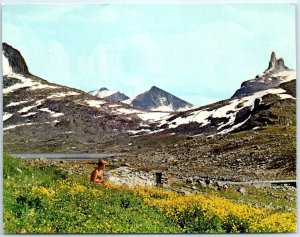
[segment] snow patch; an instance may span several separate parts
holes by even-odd
[[[85,102],[89,105],[87,106],[98,108],[102,107],[100,106],[102,105],[106,103],[107,103],[107,102],[99,100],[85,100]]]
[[[281,99],[294,99],[295,101],[296,98],[288,94],[278,94],[278,97],[279,95]]]
[[[147,132],[145,133],[149,133],[153,132],[149,129],[142,129],[138,130],[129,130],[126,132],[134,134],[142,133]]]
[[[30,106],[25,107],[18,111],[19,113],[23,113],[27,112],[33,108],[38,106],[43,105],[41,104],[45,101],[43,100],[39,100],[35,102],[36,103]]]
[[[296,78],[296,71],[292,70],[284,70],[272,75],[272,77],[280,77],[281,81],[283,82],[287,82],[293,80],[297,79]]]
[[[187,106],[182,108],[181,108],[176,111],[178,112],[187,111],[188,110],[192,110],[197,108],[200,106],[190,106],[192,107]]]
[[[60,88],[60,87],[48,85],[46,84],[37,83],[31,87],[30,90],[45,89],[45,88],[50,89],[55,89]]]
[[[119,107],[122,106],[118,104],[114,104],[112,105],[107,106],[111,108]]]
[[[25,117],[29,117],[29,116],[37,114],[37,112],[32,112],[28,113],[20,116]]]
[[[64,97],[68,96],[79,95],[79,93],[71,91],[70,92],[62,93],[56,93],[51,95],[47,97],[47,99],[58,98]]]
[[[121,102],[129,105],[131,105],[131,104],[133,100],[134,99],[126,99],[128,100],[124,100]]]
[[[154,121],[159,121],[166,118],[166,116],[170,115],[170,113],[164,112],[147,112],[143,113],[140,113],[136,115],[143,120]]]
[[[25,126],[29,126],[33,124],[31,123],[27,123],[25,124],[21,124],[13,125],[3,128],[4,131],[7,130],[13,129],[18,127]]]
[[[219,134],[225,134],[235,130],[236,129],[240,127],[248,121],[251,117],[251,114],[249,117],[242,122],[231,127],[227,129],[225,129],[218,133]],[[219,131],[219,128],[218,129]]]
[[[29,101],[21,101],[17,102],[12,102],[5,106],[7,107],[11,107],[26,103],[31,102]]]
[[[50,113],[51,117],[59,117],[64,115],[64,113],[59,113],[49,110],[49,108],[42,108],[38,110],[45,112]]]
[[[53,117],[59,117],[64,115],[64,113],[55,113],[55,112],[50,115]]]
[[[133,114],[141,112],[141,111],[133,109],[119,108],[115,110],[117,111],[115,112],[118,112],[120,114]]]
[[[3,116],[3,122],[10,118],[13,114],[5,112]]]
[[[254,131],[262,129],[258,126],[255,127],[251,129]]]
[[[96,91],[92,93],[91,94],[100,98],[105,98],[114,94],[118,92],[119,91],[104,90],[100,91],[101,92],[97,91]]]
[[[45,84],[43,84],[37,81],[34,81],[31,79],[22,75],[14,73],[10,73],[12,74],[6,74],[10,77],[20,80],[21,82],[15,84],[9,87],[3,89],[3,94],[7,94],[15,91],[16,90],[24,88],[29,87],[30,90],[33,90],[47,88],[49,89],[60,88],[56,86],[52,86]]]
[[[21,83],[17,83],[9,87],[3,89],[3,94],[7,94],[19,89],[27,87],[30,87],[36,84],[31,80],[24,77],[20,75],[21,76],[16,76],[16,75],[15,73],[13,77],[17,79],[21,80]]]
[[[172,106],[173,105],[165,105],[165,106],[163,105],[156,108],[150,110],[152,111],[167,112],[173,112],[174,110]],[[161,97],[160,99],[162,99]]]
[[[29,106],[25,107],[18,111],[19,113],[23,113],[27,112],[33,108],[37,107],[34,105],[31,106]]]
[[[3,76],[6,75],[7,75],[13,74],[13,71],[11,66],[10,66],[8,58],[5,56],[3,50],[2,52],[2,70]]]

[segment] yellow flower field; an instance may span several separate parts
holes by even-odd
[[[266,208],[256,208],[246,204],[235,203],[226,199],[210,195],[197,194],[193,195],[182,195],[172,191],[148,187],[137,187],[131,190],[136,195],[140,196],[146,204],[157,208],[176,221],[180,220],[183,213],[188,212],[191,216],[196,208],[200,208],[204,212],[207,217],[217,216],[224,221],[230,216],[235,216],[241,220],[249,223],[249,228],[247,232],[296,232],[296,211],[288,212],[274,212],[274,210]]]
[[[169,190],[150,187],[141,187],[139,186],[131,188],[125,187],[121,187],[107,181],[104,186],[106,189],[124,191],[129,191],[136,196],[141,197],[145,204],[156,208],[174,221],[176,222],[180,222],[185,214],[189,216],[195,216],[195,211],[199,209],[204,213],[205,218],[211,219],[215,216],[224,222],[230,217],[236,218],[249,225],[245,232],[273,232],[277,233],[284,232],[296,232],[296,212],[276,212],[269,208],[256,208],[246,204],[235,203],[226,199],[212,195],[206,194],[199,194],[183,195]],[[74,196],[82,193],[90,192],[93,196],[98,197],[102,195],[103,191],[96,188],[91,188],[87,189],[87,187],[72,181],[61,180],[53,184],[52,188],[38,187],[36,186],[32,187],[33,194],[44,196],[50,200],[55,197],[55,187],[66,192]],[[231,232],[239,232],[235,223],[233,222]],[[113,223],[107,221],[106,228],[110,227]]]

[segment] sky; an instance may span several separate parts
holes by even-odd
[[[296,69],[295,14],[295,6],[290,4],[147,4],[22,4],[8,4],[3,6],[2,33],[2,40],[20,51],[25,59],[31,73],[52,82],[80,89],[86,92],[104,87],[113,90],[118,90],[132,97],[150,89],[153,84],[195,105],[203,105],[231,97],[240,86],[242,82],[253,78],[267,68],[271,53],[275,51],[278,58],[282,57],[289,68]]]

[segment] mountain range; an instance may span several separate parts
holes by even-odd
[[[104,99],[112,101],[120,101],[126,104],[128,104],[135,108],[148,111],[169,111],[169,112],[181,110],[185,110],[193,107],[193,105],[153,85],[149,90],[131,99],[124,94],[118,91],[111,91],[104,87],[97,90],[90,91],[89,94]]]
[[[2,55],[3,63],[3,109],[4,145],[10,149],[27,150],[29,146],[37,148],[43,147],[48,151],[64,149],[64,151],[85,150],[104,150],[106,145],[116,141],[138,135],[167,134],[206,136],[253,129],[273,124],[295,124],[296,84],[296,71],[287,68],[282,59],[276,59],[275,53],[272,53],[268,68],[254,79],[244,82],[231,98],[212,104],[200,107],[194,107],[189,109],[192,105],[154,86],[149,90],[124,103],[107,99],[110,95],[115,95],[104,88],[88,93],[72,88],[52,83],[31,74],[20,52],[4,42]],[[187,110],[175,112],[174,111],[183,108]],[[104,95],[105,99],[99,98]],[[172,112],[167,112],[168,108]]]
[[[109,90],[105,87],[103,87],[98,90],[94,90],[89,92],[88,93],[92,95],[102,99],[106,99],[110,101],[123,101],[129,99],[129,97],[123,93],[122,93],[118,91],[113,91]]]

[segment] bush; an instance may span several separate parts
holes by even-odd
[[[244,233],[249,232],[249,227],[250,227],[249,223],[244,220],[242,220],[239,218],[233,215],[229,215],[226,219],[223,225],[223,227],[226,231],[228,233]]]
[[[208,217],[199,207],[195,207],[192,211],[190,210],[185,210],[182,215],[179,222],[180,226],[184,229],[184,232],[189,233],[218,233],[223,232],[222,229],[222,220],[216,216]]]

